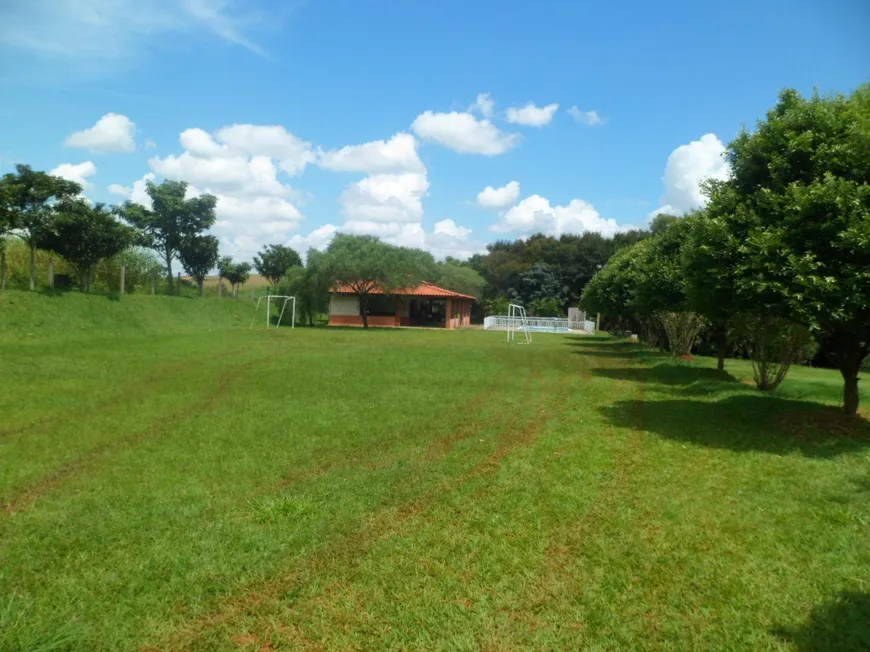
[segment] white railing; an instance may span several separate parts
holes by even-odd
[[[522,330],[526,325],[532,332],[552,332],[557,333],[580,332],[593,333],[595,328],[594,322],[588,321],[576,321],[569,323],[567,318],[532,317],[522,318],[498,315],[485,317],[484,330]]]

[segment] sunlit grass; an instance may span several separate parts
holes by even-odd
[[[870,449],[866,424],[833,434],[794,425],[792,414],[827,414],[829,395],[812,396],[817,380],[837,376],[791,374],[778,396],[767,396],[710,369],[641,355],[630,345],[589,338],[538,335],[531,346],[505,343],[501,334],[473,332],[309,330],[259,332],[243,329],[196,332],[101,334],[66,345],[58,332],[46,344],[27,336],[3,350],[0,406],[0,649],[336,649],[866,649],[870,563]]]

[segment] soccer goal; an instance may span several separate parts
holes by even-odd
[[[267,295],[258,298],[256,304],[250,327],[252,330],[261,304],[265,300],[266,307],[265,316],[265,323],[267,330],[270,326],[270,320],[272,312],[272,304],[274,300],[276,306],[280,302],[281,308],[276,326],[276,328],[280,327],[288,303],[291,303],[291,329],[295,328],[295,318],[296,298],[293,296],[279,295]]]
[[[523,306],[516,304],[509,304],[508,321],[507,342],[518,341],[525,343],[531,343],[532,339],[525,309]],[[516,335],[517,330],[524,333],[525,340],[517,340]]]

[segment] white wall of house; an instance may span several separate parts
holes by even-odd
[[[330,315],[343,316],[359,316],[359,301],[357,295],[345,295],[331,294],[329,310]]]

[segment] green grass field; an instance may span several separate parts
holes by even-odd
[[[284,649],[555,650],[870,650],[870,425],[839,418],[839,376],[824,370],[796,369],[776,395],[762,395],[743,382],[749,367],[729,362],[738,379],[717,373],[705,360],[683,364],[612,339],[538,335],[532,345],[506,344],[501,333],[309,329],[247,330],[251,305],[225,300],[37,296],[11,292],[0,300],[0,650],[275,650]]]

